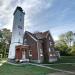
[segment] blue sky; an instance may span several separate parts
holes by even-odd
[[[72,31],[75,32],[75,0],[0,0],[0,29],[4,28],[8,28],[8,29],[12,30],[13,20],[13,13],[15,9],[17,6],[21,6],[25,12],[26,13],[25,18],[25,30],[31,31],[32,32],[39,31],[43,31],[50,30],[51,33],[54,39],[57,40],[59,35],[68,31]]]

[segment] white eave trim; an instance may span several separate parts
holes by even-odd
[[[34,38],[31,34],[28,33],[30,37],[36,41],[37,43],[38,40]]]

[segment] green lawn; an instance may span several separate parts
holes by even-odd
[[[5,63],[1,66],[0,67],[0,75],[48,75],[46,74],[51,73],[56,72],[56,71],[45,68],[34,66],[29,64],[21,65],[13,65]]]
[[[75,64],[55,64],[51,65],[45,65],[51,67],[58,69],[64,70],[68,71],[75,72]]]
[[[6,63],[6,60],[4,59],[0,61],[0,75],[46,75],[50,74],[51,75],[51,73],[55,73],[55,75],[56,75],[56,72],[58,72],[54,70],[41,67],[35,66],[29,64],[21,65],[13,65]],[[54,65],[54,63],[50,65],[51,64],[45,66],[48,66],[59,69],[63,70],[72,71],[70,72],[75,72],[75,63],[74,65],[75,61],[75,56],[68,56],[70,57],[66,56],[67,57],[61,57]],[[74,63],[72,64],[59,64],[61,63]],[[1,65],[1,63],[2,63],[2,64]],[[66,75],[67,75],[67,74],[66,73]]]
[[[61,56],[60,59],[55,63],[75,63],[75,56]]]
[[[75,56],[61,56],[63,57],[59,57],[61,58],[56,62],[50,65],[45,65],[48,66],[59,69],[64,70],[71,71],[75,72]],[[68,64],[66,64],[67,62]],[[63,65],[63,63],[64,63],[64,64]],[[69,63],[70,63],[71,64],[69,64]]]

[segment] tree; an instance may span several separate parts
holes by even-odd
[[[66,39],[65,37],[67,44],[71,47],[72,46],[73,38],[73,33],[74,32],[70,31],[66,33]]]
[[[1,37],[0,42],[0,53],[4,56],[2,57],[6,57],[6,54],[8,54],[8,51],[10,43],[11,38],[11,34],[10,30],[9,30],[5,28],[1,30],[0,31],[0,39]]]
[[[61,55],[71,55],[75,50],[74,51],[75,47],[71,45],[74,45],[72,44],[74,41],[74,33],[71,31],[69,31],[65,33],[60,35],[59,38],[60,39],[56,42],[55,47],[56,50],[59,50]]]
[[[73,37],[74,39],[73,35],[74,36],[73,32],[71,31],[66,32],[68,33],[62,34],[59,36],[59,40],[66,43],[69,47],[71,47],[74,40]]]
[[[61,56],[65,56],[71,54],[69,53],[70,49],[71,48],[68,48],[67,44],[64,42],[62,42],[58,40],[55,45],[55,49],[59,51]]]
[[[8,41],[9,45],[11,41],[11,34],[10,30],[9,30],[5,28],[3,30],[2,28],[2,33],[3,39],[5,39],[7,43]]]
[[[74,55],[75,57],[75,43],[72,47],[72,50],[70,51],[71,55]]]

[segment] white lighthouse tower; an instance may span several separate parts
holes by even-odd
[[[24,16],[25,14],[21,7],[17,7],[14,13],[13,27],[12,32],[11,44],[10,45],[8,58],[9,60],[14,59],[15,59],[15,50],[16,52],[15,47],[18,45],[22,45],[23,44],[23,40],[24,28]]]

